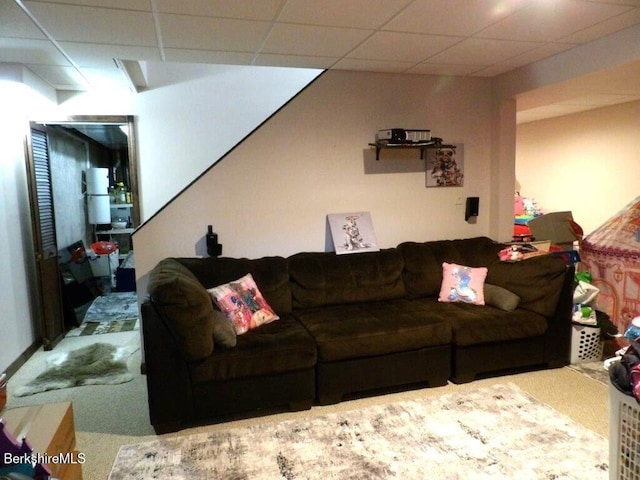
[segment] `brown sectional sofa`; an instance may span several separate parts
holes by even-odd
[[[470,381],[480,375],[494,375],[511,369],[556,367],[568,364],[570,355],[573,270],[558,257],[546,255],[515,263],[500,263],[497,252],[505,246],[484,237],[470,239],[401,243],[398,247],[372,252],[344,255],[329,253],[298,253],[287,258],[269,257],[258,259],[211,258],[164,259],[150,274],[148,295],[141,307],[146,370],[151,422],[159,433],[233,414],[278,408],[306,409],[317,403],[339,402],[345,395],[391,387],[420,384],[433,386]],[[235,346],[230,346],[220,332],[220,321],[206,289],[237,279],[250,272],[261,292],[281,319],[261,326],[233,339]],[[443,262],[488,268],[486,283],[487,305],[438,302]]]

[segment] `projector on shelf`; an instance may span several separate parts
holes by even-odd
[[[431,132],[427,129],[420,130],[412,129],[393,128],[389,129],[379,130],[376,136],[376,141],[385,143],[396,144],[402,144],[423,143],[431,141]]]

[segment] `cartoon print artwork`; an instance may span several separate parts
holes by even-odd
[[[351,250],[369,247],[364,242],[359,230],[357,223],[358,216],[353,215],[346,217],[347,223],[343,225],[343,229],[345,233],[345,241],[344,246],[347,250]]]
[[[238,309],[237,315],[239,320],[236,324],[249,329],[254,328],[260,324],[264,323],[264,319],[259,315],[255,315],[264,308],[264,300],[260,297],[256,295],[255,289],[247,288],[240,282],[231,282],[230,287],[236,295],[231,297],[231,301]]]
[[[435,153],[435,161],[431,173],[431,178],[435,180],[437,186],[459,186],[463,184],[463,174],[457,164],[455,157],[455,153],[453,149],[438,149]]]
[[[457,281],[451,288],[448,297],[448,301],[461,301],[471,303],[475,301],[478,294],[474,289],[470,287],[471,277],[470,273],[471,269],[467,267],[458,266],[453,269],[452,274],[456,279]]]

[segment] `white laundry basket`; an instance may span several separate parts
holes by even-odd
[[[575,364],[602,360],[604,344],[600,338],[600,328],[584,325],[573,324],[572,328],[571,355],[570,360],[571,364]]]
[[[610,447],[609,464],[609,480],[640,480],[640,405],[633,396],[625,395],[610,383],[609,390],[609,443]]]

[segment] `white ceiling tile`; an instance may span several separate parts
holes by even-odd
[[[470,38],[460,42],[439,54],[429,59],[429,62],[455,64],[475,64],[490,65],[514,57],[539,46],[539,43]]]
[[[409,4],[411,0],[321,0],[288,0],[278,20],[284,22],[332,26],[367,28],[375,29],[381,26],[399,11]]]
[[[453,37],[393,32],[377,32],[354,50],[348,54],[348,58],[371,59],[378,59],[390,61],[406,61],[419,62],[438,53],[462,40],[460,37]]]
[[[139,60],[144,61],[161,59],[159,50],[155,47],[142,47],[130,46],[93,44],[72,42],[60,42],[60,45],[65,52],[72,57],[77,65],[88,67],[110,67],[114,64],[113,59],[116,58],[124,60]]]
[[[178,49],[168,48],[164,50],[166,61],[185,63],[223,64],[236,65],[250,65],[254,57],[254,53],[240,52],[234,52],[187,49]]]
[[[252,52],[259,48],[270,27],[270,23],[258,21],[227,19],[221,19],[209,17],[200,17],[166,14],[160,14],[160,23],[164,48],[173,48]]]
[[[515,13],[478,33],[477,37],[510,40],[535,41],[554,41],[570,35],[610,18],[628,11],[631,7],[574,0],[555,0],[551,1],[530,2],[529,6]]]
[[[287,24],[276,24],[265,43],[261,53],[275,53],[301,55],[313,55],[318,56],[341,57],[351,50],[372,33],[368,30]]]
[[[0,37],[0,62],[31,64],[43,64],[52,66],[56,65],[65,66],[70,66],[70,63],[49,40],[18,39],[9,37]]]
[[[547,43],[536,47],[519,55],[512,57],[505,61],[505,63],[513,67],[520,66],[535,62],[539,60],[553,56],[557,54],[575,47],[575,44],[565,43]],[[500,62],[495,62],[499,64]]]
[[[21,9],[12,1],[0,1],[0,36],[5,37],[16,37],[30,39],[45,39],[46,37]]]
[[[345,58],[338,62],[333,67],[333,69],[343,70],[366,71],[386,72],[393,73],[405,72],[409,68],[413,66],[415,62],[389,61]]]
[[[84,6],[106,8],[112,8],[128,10],[151,11],[151,4],[149,0],[55,0],[55,3],[66,5]],[[25,4],[30,4],[39,2],[44,3],[54,3],[50,0],[36,0],[32,1],[26,1]]]
[[[517,67],[511,65],[503,64],[495,64],[484,68],[477,71],[472,74],[473,76],[482,77],[493,77],[507,72],[512,70]]]
[[[37,17],[47,31],[58,41],[73,41],[111,44],[152,46],[156,44],[156,38],[153,17],[151,13],[132,11],[63,5],[35,2],[29,2],[29,8]]]
[[[298,55],[263,54],[259,54],[256,58],[253,65],[262,66],[297,67],[302,68],[308,68],[327,69],[334,65],[338,59],[337,57],[302,56]]]
[[[269,21],[274,20],[286,0],[190,0],[186,1],[174,0],[156,0],[157,12],[200,16],[230,18],[252,20],[258,20]]]
[[[490,2],[486,0],[417,0],[382,28],[388,30],[447,35],[471,35],[518,10],[525,4],[525,0],[496,1]]]
[[[586,43],[596,39],[613,33],[636,24],[640,23],[640,8],[635,8],[622,14],[603,21],[591,27],[586,28],[575,33],[559,39],[564,42],[575,43]]]
[[[417,74],[437,75],[456,76],[470,75],[482,68],[484,66],[476,65],[454,65],[448,64],[426,63],[421,63],[410,68],[406,73]]]

